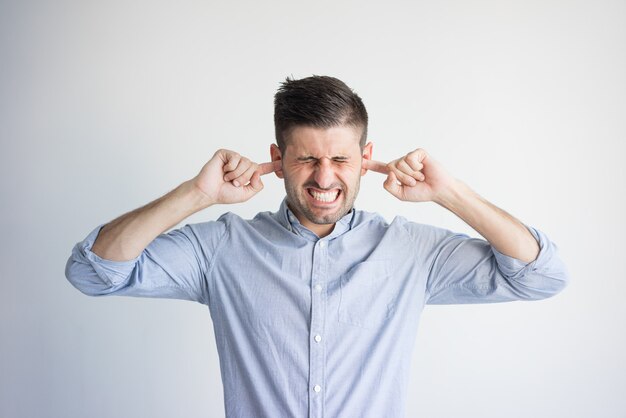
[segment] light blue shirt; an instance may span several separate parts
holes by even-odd
[[[379,215],[354,209],[337,223],[332,233],[321,239],[301,225],[283,201],[278,213],[262,212],[248,221],[228,212],[215,221],[191,224],[158,236],[135,260],[118,262],[102,259],[90,250],[103,224],[74,247],[66,267],[66,277],[78,289],[89,296],[116,295],[186,299],[207,305],[213,322],[224,388],[225,408],[227,418],[249,417],[393,417],[404,417],[411,356],[422,310],[425,304],[482,303],[542,299],[560,292],[569,280],[567,270],[557,255],[557,248],[544,233],[526,225],[541,246],[538,258],[528,264],[498,252],[487,241],[397,217],[389,224]]]

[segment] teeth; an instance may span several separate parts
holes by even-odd
[[[337,197],[339,191],[320,193],[319,193],[312,190],[310,192],[313,197],[317,200],[325,202],[330,202],[334,201]]]

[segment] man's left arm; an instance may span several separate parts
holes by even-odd
[[[568,275],[556,254],[556,246],[541,232],[524,224],[517,219],[480,196],[464,183],[451,175],[423,149],[418,149],[390,163],[375,162],[364,156],[363,168],[387,174],[384,188],[400,200],[418,202],[432,201],[456,214],[488,241],[489,246],[484,245],[478,240],[459,234],[433,239],[432,244],[437,252],[431,273],[432,290],[441,293],[432,299],[438,303],[465,303],[542,298],[561,289],[567,280]],[[508,283],[503,289],[490,295],[478,293],[477,288],[495,290],[497,283]],[[474,289],[465,296],[458,291],[462,289]],[[421,242],[431,242],[424,236]]]
[[[537,241],[522,222],[480,196],[464,183],[447,173],[442,166],[422,149],[418,149],[388,164],[364,159],[364,168],[380,172],[388,175],[384,185],[386,189],[400,200],[417,202],[432,201],[454,213],[484,237],[499,252],[527,263],[536,259],[540,249]]]
[[[536,260],[540,249],[538,242],[523,223],[505,211],[486,200],[461,181],[456,180],[447,191],[440,196],[435,202],[452,212],[463,220],[487,240],[499,252],[527,263]]]

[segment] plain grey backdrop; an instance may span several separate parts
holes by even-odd
[[[273,94],[286,76],[333,75],[343,80],[362,97],[368,109],[375,158],[386,162],[420,146],[485,198],[547,234],[557,244],[571,274],[571,283],[559,296],[539,302],[426,307],[412,360],[407,417],[626,417],[625,199],[626,81],[626,3],[622,1],[439,1],[435,2],[291,1],[246,2],[188,1],[1,1],[0,6],[0,243],[0,416],[4,418],[223,417],[222,388],[213,330],[207,307],[191,302],[120,297],[93,298],[82,295],[64,279],[64,266],[73,246],[96,226],[157,198],[195,175],[218,147],[231,148],[259,162],[267,161],[273,137]],[[364,177],[356,207],[382,213],[389,221],[396,215],[479,236],[457,217],[432,203],[400,203],[382,188],[383,177],[371,172]],[[212,207],[187,219],[184,223],[211,220],[228,210],[249,218],[261,210],[276,210],[284,193],[282,182],[267,175],[263,192],[242,205]]]

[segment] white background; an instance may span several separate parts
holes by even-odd
[[[559,296],[539,302],[426,307],[412,360],[407,417],[626,417],[625,211],[626,67],[626,5],[625,1],[457,1],[376,3],[328,1],[307,2],[109,1],[5,1],[0,2],[0,287],[0,417],[52,417],[223,417],[222,389],[212,324],[206,307],[191,302],[120,297],[93,298],[82,295],[65,280],[64,268],[72,246],[96,226],[157,198],[195,175],[218,147],[232,148],[260,162],[268,159],[273,135],[273,95],[285,76],[333,75],[343,80],[363,98],[370,116],[370,135],[376,159],[387,161],[420,146],[485,198],[547,234],[556,243],[571,274],[571,283]],[[479,236],[453,214],[432,203],[402,204],[382,189],[383,177],[372,172],[364,178],[356,207],[381,213],[390,221],[395,215]],[[227,210],[249,218],[260,210],[276,210],[285,191],[278,178],[266,176],[264,191],[245,204],[209,208],[184,222],[212,220]]]

